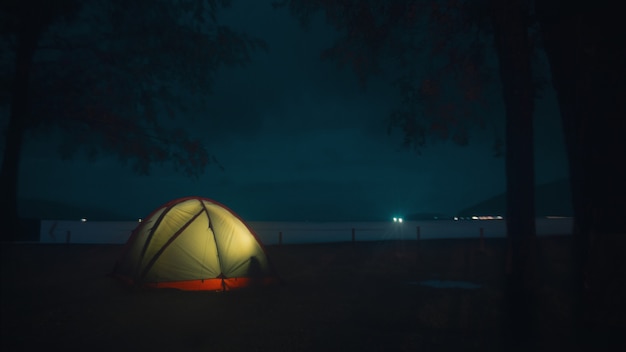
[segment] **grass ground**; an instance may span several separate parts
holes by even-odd
[[[1,325],[2,351],[23,351],[54,348],[69,351],[138,351],[477,351],[500,351],[505,253],[504,240],[492,239],[481,248],[478,240],[433,240],[417,242],[387,242],[268,246],[267,252],[283,282],[273,287],[219,293],[132,289],[108,276],[122,247],[113,245],[2,245]],[[541,259],[540,298],[536,307],[536,323],[539,331],[538,350],[571,350],[575,345],[571,332],[571,295],[567,292],[572,270],[568,237],[547,237],[541,239]],[[483,285],[479,289],[435,288],[418,285],[419,281],[432,279],[469,281]]]

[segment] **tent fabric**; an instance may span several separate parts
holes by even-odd
[[[175,288],[185,290],[225,290],[274,283],[276,279],[264,249],[254,232],[232,211],[222,204],[209,199],[198,197],[188,197],[172,201],[158,208],[133,231],[114,270],[114,275],[131,284],[147,287],[162,288]]]

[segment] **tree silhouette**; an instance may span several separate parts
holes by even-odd
[[[187,175],[199,175],[208,164],[216,161],[197,138],[177,126],[176,121],[199,111],[206,111],[203,96],[209,94],[214,73],[223,65],[242,65],[250,60],[250,51],[266,47],[263,41],[232,30],[218,23],[217,14],[220,7],[227,6],[231,1],[141,0],[129,2],[120,0],[62,1],[15,1],[3,2],[2,11],[4,45],[11,49],[13,63],[9,121],[7,125],[3,162],[0,177],[0,193],[5,223],[15,223],[17,218],[17,188],[20,154],[24,133],[30,130],[61,131],[63,138],[60,148],[63,157],[69,157],[79,150],[83,150],[93,159],[103,152],[117,155],[123,162],[130,162],[136,171],[146,174],[153,163],[169,163]]]
[[[496,57],[502,98],[505,104],[505,155],[507,203],[506,219],[509,244],[509,264],[506,284],[505,343],[523,348],[534,342],[532,312],[537,277],[533,254],[536,243],[534,189],[533,113],[536,89],[531,65],[533,54],[529,29],[530,3],[524,0],[498,1],[427,0],[423,1],[358,1],[293,0],[280,2],[276,6],[286,6],[305,23],[315,10],[323,11],[328,22],[343,34],[336,44],[322,54],[341,63],[349,63],[362,82],[385,68],[400,75],[397,83],[402,103],[390,116],[391,126],[399,126],[404,133],[404,144],[419,148],[425,145],[428,136],[450,139],[461,145],[468,144],[468,132],[471,127],[488,123],[484,118],[487,103],[485,92],[489,85],[490,72],[494,70],[488,61],[489,49],[493,49]],[[495,145],[502,143],[497,139]]]
[[[481,93],[487,85],[483,37],[491,38],[497,56],[502,95],[506,111],[505,149],[507,186],[507,230],[510,246],[511,267],[507,276],[508,324],[510,335],[504,337],[518,348],[533,348],[531,313],[537,282],[535,259],[533,129],[532,119],[537,83],[531,79],[537,74],[531,64],[534,51],[544,48],[550,63],[550,71],[560,106],[570,170],[574,216],[575,271],[579,274],[576,290],[579,296],[579,328],[575,335],[588,342],[594,341],[589,329],[613,331],[626,325],[624,301],[626,264],[622,258],[626,235],[625,170],[619,160],[626,160],[626,105],[623,100],[626,56],[618,10],[609,2],[586,3],[579,1],[551,0],[542,1],[522,0],[499,1],[425,0],[381,1],[283,0],[276,6],[286,6],[305,23],[317,11],[322,11],[327,21],[344,35],[323,56],[351,66],[361,81],[390,67],[401,72],[398,84],[402,104],[391,117],[392,123],[402,128],[405,134],[404,144],[423,146],[428,135],[450,137],[460,144],[465,144],[464,132],[468,126],[484,123],[457,107],[447,109],[437,100],[450,101],[467,106],[468,101],[480,101]],[[427,75],[417,69],[426,62],[418,56],[425,52],[442,63],[439,70],[429,66]],[[440,95],[450,80],[450,72],[463,100]]]
[[[548,0],[536,2],[536,9],[546,53],[550,62],[553,83],[557,92],[568,156],[574,215],[574,233],[575,263],[578,276],[574,289],[577,294],[578,335],[587,348],[595,347],[599,339],[595,333],[600,332],[602,337],[611,332],[614,338],[622,339],[626,318],[626,305],[623,298],[626,294],[626,262],[623,255],[626,244],[626,201],[626,171],[621,161],[626,160],[626,105],[623,98],[626,91],[626,48],[620,44],[624,38],[620,12],[613,3],[606,1],[587,3],[575,1]],[[607,346],[616,341],[603,338]]]

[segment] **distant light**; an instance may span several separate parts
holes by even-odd
[[[398,218],[394,217],[393,220],[394,222],[398,222]]]
[[[80,222],[81,220],[81,222],[85,222],[88,220],[85,218],[81,218]]]
[[[142,222],[142,218],[139,218],[138,221],[140,224]]]
[[[456,222],[457,220],[458,222],[459,218],[455,216],[454,219]]]
[[[472,216],[471,219],[474,220],[499,220],[503,219],[503,216],[483,215],[479,216]],[[461,219],[463,219],[462,217]],[[456,218],[455,219],[456,221]]]
[[[398,218],[398,222],[401,223],[403,222],[403,219],[402,218]]]

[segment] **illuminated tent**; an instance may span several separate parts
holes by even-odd
[[[236,215],[226,207],[212,200],[198,197],[189,197],[174,200],[158,208],[133,231],[114,269],[114,275],[131,284],[145,287],[166,288],[173,288],[185,290],[222,290],[273,283],[276,279],[263,247],[252,230]]]

